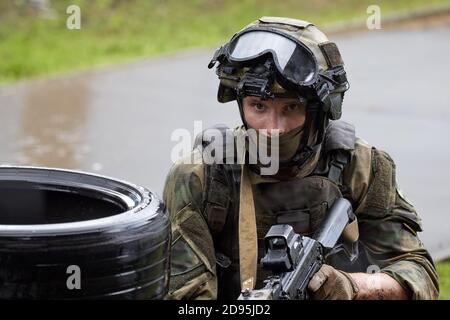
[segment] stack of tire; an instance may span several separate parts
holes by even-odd
[[[1,166],[0,171],[0,299],[162,299],[167,292],[169,273],[170,223],[164,204],[149,190],[120,180],[74,171],[43,168]]]

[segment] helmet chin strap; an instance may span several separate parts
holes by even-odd
[[[245,129],[247,130],[248,128],[248,126],[245,120],[245,117],[243,107],[243,99],[244,97],[242,93],[238,91],[237,94],[237,100],[236,98],[238,105],[239,111],[242,123],[243,123]]]
[[[304,134],[297,150],[297,151],[291,160],[283,162],[280,162],[280,167],[291,166],[296,166],[300,168],[317,152],[320,146],[323,141],[326,123],[325,122],[327,121],[324,113],[321,109],[319,102],[311,102],[307,108],[305,122],[305,127]],[[317,129],[317,135],[316,140],[313,145],[309,145],[309,141],[312,127]]]

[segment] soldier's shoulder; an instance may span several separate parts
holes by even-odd
[[[359,137],[356,137],[354,148],[351,153],[352,153],[352,161],[364,162],[368,165],[370,165],[371,159],[372,150],[374,147],[365,140]]]
[[[364,199],[373,178],[372,175],[372,152],[373,146],[366,141],[360,138],[356,138],[353,150],[351,152],[351,157],[350,161],[346,166],[343,172],[342,179],[343,185],[347,187],[350,193],[356,211],[363,206]]]
[[[350,189],[358,211],[362,211],[367,205],[383,207],[387,206],[387,203],[393,201],[395,194],[395,164],[392,158],[387,152],[372,145],[363,139],[357,137],[350,161],[343,173],[343,183]]]
[[[176,211],[180,210],[189,203],[196,205],[200,205],[202,197],[204,182],[204,165],[200,160],[201,155],[198,150],[194,150],[186,156],[176,161],[171,167],[166,177],[163,195],[163,199],[170,211]]]
[[[391,164],[389,165],[395,166],[392,158],[389,153],[382,148],[375,147],[375,146],[370,144],[365,140],[361,138],[357,137],[355,142],[355,146],[352,152],[352,162],[358,163],[358,167],[364,167],[369,169],[375,165],[379,162],[385,162]]]
[[[166,183],[171,179],[186,179],[186,177],[195,176],[203,182],[204,163],[203,165],[200,151],[198,149],[194,149],[187,155],[175,161],[172,165],[167,176]]]
[[[361,179],[362,176],[367,179],[370,174],[372,164],[373,148],[375,148],[362,138],[356,137],[353,148],[349,150],[350,154],[350,158],[343,172],[344,178],[348,178],[353,177],[357,180]]]

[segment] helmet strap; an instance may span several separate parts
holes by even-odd
[[[236,98],[238,105],[240,116],[245,129],[247,130],[248,129],[248,125],[245,119],[245,116],[243,108],[243,99],[244,97],[241,90],[237,90],[236,93],[237,98]]]

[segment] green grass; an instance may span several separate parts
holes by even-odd
[[[214,46],[227,39],[235,32],[253,20],[264,15],[288,16],[311,21],[320,26],[328,23],[357,18],[365,19],[367,6],[375,3],[381,6],[382,14],[400,10],[410,10],[442,3],[450,3],[450,0],[316,0],[309,1],[287,0],[280,1],[266,0],[129,0],[51,0],[55,15],[54,19],[47,19],[34,15],[23,5],[24,0],[14,1],[0,1],[0,83],[10,82],[24,78],[83,69],[98,65],[112,64],[142,57],[148,57],[177,51],[181,49],[203,46]],[[70,4],[78,4],[81,9],[81,30],[67,30],[66,25],[66,7]]]
[[[448,261],[444,261],[437,263],[437,270],[439,275],[440,289],[440,294],[439,299],[442,300],[450,300],[450,260],[446,260]]]

